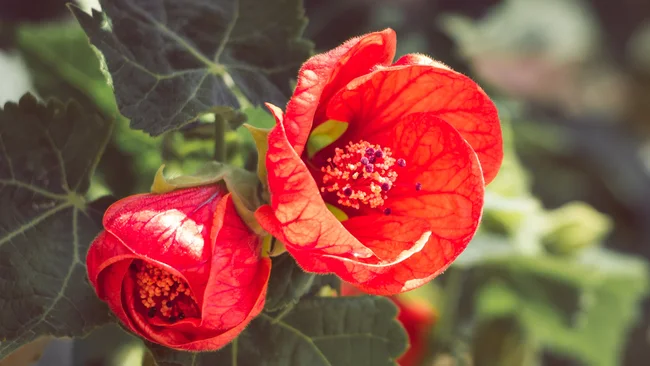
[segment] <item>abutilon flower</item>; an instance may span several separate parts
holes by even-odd
[[[475,233],[482,213],[485,185],[496,176],[502,157],[502,140],[497,110],[485,92],[471,79],[423,55],[409,54],[392,63],[396,44],[394,31],[389,29],[355,38],[328,52],[311,57],[301,68],[295,91],[284,112],[272,105],[268,105],[278,124],[269,132],[266,159],[270,204],[258,208],[256,217],[262,227],[283,242],[287,250],[304,270],[315,273],[334,273],[366,292],[387,295],[403,292],[420,286],[444,271],[465,248]],[[327,143],[310,144],[323,136],[323,130]],[[338,133],[331,133],[341,126],[345,127]]]
[[[99,297],[106,302],[123,324],[134,333],[148,340],[171,348],[194,351],[216,350],[233,340],[263,308],[270,271],[270,260],[261,256],[260,238],[250,231],[237,214],[231,197],[219,184],[178,190],[162,194],[141,194],[128,197],[116,202],[106,211],[103,222],[105,228],[90,246],[87,258],[88,276]]]

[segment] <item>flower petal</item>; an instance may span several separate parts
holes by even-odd
[[[202,315],[203,323],[200,325],[204,328],[224,331],[234,327],[243,322],[250,317],[258,314],[251,314],[260,297],[264,298],[271,268],[270,259],[261,257],[261,245],[260,238],[250,231],[239,217],[232,201],[230,193],[220,201],[215,213],[215,221],[222,221],[214,226],[222,227],[215,239],[211,239],[216,243],[213,252],[211,269],[203,304]]]
[[[371,33],[351,39],[340,46],[326,53],[316,55],[307,60],[300,69],[294,93],[286,108],[286,112],[288,123],[285,127],[288,140],[298,155],[301,155],[312,128],[312,123],[319,123],[323,121],[324,109],[330,97],[354,78],[368,73],[377,65],[389,65],[395,55],[396,37],[392,28],[379,32]]]
[[[106,302],[113,313],[129,328],[134,329],[134,325],[127,314],[122,300],[123,292],[122,286],[123,284],[123,280],[128,274],[129,268],[131,264],[132,260],[122,260],[107,267],[99,273],[98,280],[98,285],[96,288],[98,295],[102,300]]]
[[[373,258],[375,262],[394,263],[409,257],[415,253],[421,250],[431,233],[429,223],[425,220],[408,216],[390,215],[385,215],[356,216],[347,220],[342,223],[347,230],[362,243],[373,251],[377,258]]]
[[[497,174],[503,156],[501,131],[496,107],[482,89],[469,78],[433,61],[431,65],[426,65],[426,56],[410,56],[399,61],[400,65],[384,68],[354,80],[332,97],[328,105],[327,114],[328,118],[350,123],[347,134],[342,137],[347,141],[378,134],[387,129],[391,129],[400,119],[411,113],[430,112],[447,122],[457,129],[478,155],[486,183],[490,182]],[[416,61],[417,65],[402,65]]]
[[[330,272],[318,256],[325,254],[336,255],[347,255],[352,257],[353,253],[362,258],[368,258],[374,254],[350,234],[327,208],[320,194],[319,190],[308,169],[289,143],[286,137],[282,121],[278,122],[268,136],[269,148],[267,155],[268,181],[271,194],[271,205],[264,205],[254,214],[262,227],[283,242],[302,268],[311,272],[322,273]]]
[[[394,294],[412,289],[425,283],[446,269],[465,248],[477,229],[483,208],[484,187],[480,164],[473,150],[458,132],[450,125],[431,114],[411,114],[394,127],[393,131],[373,138],[372,142],[391,147],[395,156],[405,157],[408,163],[399,175],[394,188],[389,193],[385,206],[391,208],[391,214],[426,220],[430,224],[431,235],[424,248],[407,259],[393,265],[387,270],[379,271],[371,266],[367,269],[376,275],[366,283],[359,283],[361,270],[352,263],[346,263],[347,270],[354,275],[341,277],[367,292],[378,294]],[[421,191],[415,190],[415,181],[423,185]]]
[[[101,272],[109,266],[117,262],[125,260],[129,262],[136,257],[132,251],[124,246],[122,242],[106,231],[102,231],[94,240],[88,251],[86,260],[88,272],[88,277],[93,286],[96,290],[99,297],[104,299],[104,295],[98,279]]]
[[[195,294],[202,294],[209,274],[209,268],[206,264],[211,256],[210,235],[212,230],[219,230],[212,227],[212,219],[216,205],[223,193],[220,187],[214,185],[180,190],[164,194],[144,194],[127,197],[115,203],[106,211],[103,222],[106,230],[114,235],[127,247],[143,259],[172,267],[183,275]]]

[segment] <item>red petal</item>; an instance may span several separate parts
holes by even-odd
[[[423,236],[428,238],[431,230],[428,222],[422,219],[406,216],[392,215],[382,215],[375,215],[354,217],[342,222],[343,226],[364,245],[372,250],[375,254],[377,258],[373,258],[376,264],[378,258],[380,262],[394,263],[411,256],[418,251],[422,250],[422,246],[426,241],[420,243],[418,242]]]
[[[96,290],[99,297],[103,299],[104,297],[98,278],[101,272],[109,266],[117,262],[124,260],[129,262],[136,257],[133,252],[125,247],[122,242],[106,231],[102,231],[95,239],[89,248],[86,260],[88,275],[90,281]]]
[[[351,39],[340,46],[326,53],[319,54],[312,57],[304,63],[299,72],[297,83],[294,93],[286,108],[287,121],[291,121],[285,126],[288,140],[300,156],[311,131],[313,122],[318,123],[323,122],[324,107],[330,97],[354,78],[368,73],[377,65],[389,65],[394,56],[396,44],[395,33],[391,28],[380,32],[371,33]],[[319,108],[320,103],[324,106]]]
[[[406,216],[428,220],[432,234],[424,249],[364,283],[343,277],[347,281],[352,282],[364,291],[377,294],[391,294],[409,290],[424,284],[447,268],[451,263],[466,247],[478,227],[483,206],[484,186],[479,163],[473,150],[453,127],[431,114],[412,114],[395,126],[394,130],[373,138],[371,142],[392,147],[394,156],[406,158],[407,166],[400,171],[395,186],[389,193],[385,206],[392,209],[391,215]],[[360,270],[351,263],[346,263],[349,271],[358,277]],[[422,191],[415,190],[416,181],[422,184]],[[368,270],[378,273],[374,268]]]
[[[400,119],[411,113],[430,112],[454,126],[474,149],[480,160],[485,180],[488,184],[496,175],[500,166],[503,154],[501,132],[496,107],[482,89],[469,78],[436,63],[432,65],[421,65],[427,59],[423,56],[410,56],[399,63],[417,62],[417,65],[388,67],[354,80],[331,99],[327,111],[328,118],[351,123],[345,136],[350,140],[354,140],[378,134],[387,129],[391,129]]]
[[[200,297],[203,292],[209,273],[208,263],[212,253],[209,243],[211,232],[220,228],[213,228],[213,214],[222,193],[218,186],[206,186],[180,190],[164,194],[144,194],[131,196],[114,203],[106,212],[104,218],[104,228],[114,235],[128,248],[142,259],[156,263],[165,267],[171,267],[182,274],[195,294]]]
[[[111,310],[123,323],[126,326],[134,331],[136,331],[133,323],[127,314],[122,301],[123,291],[123,279],[128,276],[128,272],[132,261],[130,260],[122,260],[107,267],[99,273],[98,280],[97,292],[101,299],[105,301]]]
[[[372,252],[351,235],[327,208],[312,177],[307,168],[288,142],[284,130],[281,120],[270,133],[268,138],[269,148],[266,161],[269,187],[271,194],[271,206],[262,206],[256,213],[256,218],[262,227],[285,243],[287,249],[305,270],[318,273],[330,272],[319,256],[324,254],[339,255],[349,255],[356,253],[363,258],[371,256]]]
[[[224,331],[238,325],[250,316],[261,294],[265,293],[270,273],[270,259],[261,257],[261,245],[259,237],[250,231],[240,218],[229,194],[218,205],[215,215],[215,220],[222,221],[215,226],[222,226],[215,241],[209,281],[206,288],[202,312],[202,328]]]

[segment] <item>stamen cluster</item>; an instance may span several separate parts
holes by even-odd
[[[327,159],[328,165],[321,168],[323,174],[321,192],[335,192],[338,197],[338,205],[359,209],[362,204],[375,208],[382,206],[387,198],[387,194],[393,186],[399,174],[393,169],[396,165],[400,167],[406,166],[405,159],[393,159],[391,149],[362,140],[356,143],[349,142],[344,149],[336,148],[334,156]]]
[[[148,316],[151,317],[158,315],[172,322],[183,319],[186,315],[183,310],[191,309],[196,302],[186,282],[182,279],[152,264],[139,262],[141,263],[135,263],[135,275],[136,281],[139,291],[139,296],[143,304],[148,310]]]

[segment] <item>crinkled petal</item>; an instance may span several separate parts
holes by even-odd
[[[88,251],[86,261],[88,272],[88,277],[93,286],[96,290],[99,297],[104,299],[104,295],[100,281],[98,279],[101,272],[109,266],[120,261],[126,261],[130,262],[135,256],[131,250],[124,246],[122,242],[106,231],[102,231],[94,240]]]
[[[345,261],[346,272],[340,277],[367,292],[377,294],[394,294],[412,289],[425,283],[445,270],[465,248],[477,230],[483,208],[484,187],[480,164],[472,148],[454,128],[432,114],[412,114],[398,123],[390,133],[373,136],[372,142],[392,147],[394,156],[404,157],[408,165],[401,170],[394,187],[389,193],[385,205],[393,210],[391,215],[404,216],[426,220],[429,224],[431,234],[424,248],[408,258],[385,269],[368,268],[374,275],[365,275],[357,263]],[[417,181],[423,185],[420,191],[414,189]],[[360,233],[352,232],[358,238]],[[363,278],[372,278],[366,282]]]
[[[396,39],[394,31],[389,29],[379,32],[371,33],[351,39],[340,46],[326,53],[319,54],[312,57],[304,63],[299,72],[296,87],[293,95],[286,108],[286,114],[289,122],[285,127],[288,140],[300,156],[314,123],[319,123],[323,121],[324,107],[318,107],[322,104],[327,102],[331,96],[353,79],[369,72],[377,65],[389,65],[395,55]]]
[[[319,257],[325,254],[344,256],[354,253],[363,258],[373,256],[372,252],[349,233],[327,208],[309,171],[287,140],[281,119],[268,136],[269,148],[266,159],[268,174],[269,191],[271,192],[271,204],[262,206],[256,213],[256,218],[262,227],[285,243],[287,249],[296,259],[301,267],[309,272],[324,273],[329,271]]]
[[[218,205],[215,215],[215,221],[222,221],[215,225],[222,227],[217,237],[212,239],[217,245],[213,251],[210,278],[205,292],[202,314],[202,328],[224,331],[235,327],[249,318],[260,296],[265,293],[270,274],[270,258],[262,258],[260,238],[248,229],[237,213],[229,193]]]
[[[215,185],[179,190],[164,194],[143,194],[131,196],[116,202],[106,211],[103,222],[105,229],[119,239],[124,245],[141,258],[167,267],[171,267],[182,274],[195,294],[201,296],[208,278],[211,253],[210,236],[212,231],[220,229],[213,227],[212,219],[217,203],[223,194],[221,187]]]
[[[501,131],[496,107],[482,89],[472,80],[432,60],[430,65],[426,64],[427,57],[419,55],[411,55],[398,61],[399,65],[384,68],[354,80],[332,97],[328,105],[327,114],[328,118],[351,123],[344,137],[345,140],[353,140],[379,134],[386,130],[390,130],[401,118],[413,113],[430,112],[452,125],[474,149],[481,163],[485,180],[487,184],[496,176],[503,156]]]
[[[376,257],[372,257],[373,263],[395,263],[409,257],[422,250],[431,233],[430,225],[425,219],[403,215],[381,215],[357,216],[342,222],[343,226],[356,238],[375,253]]]

